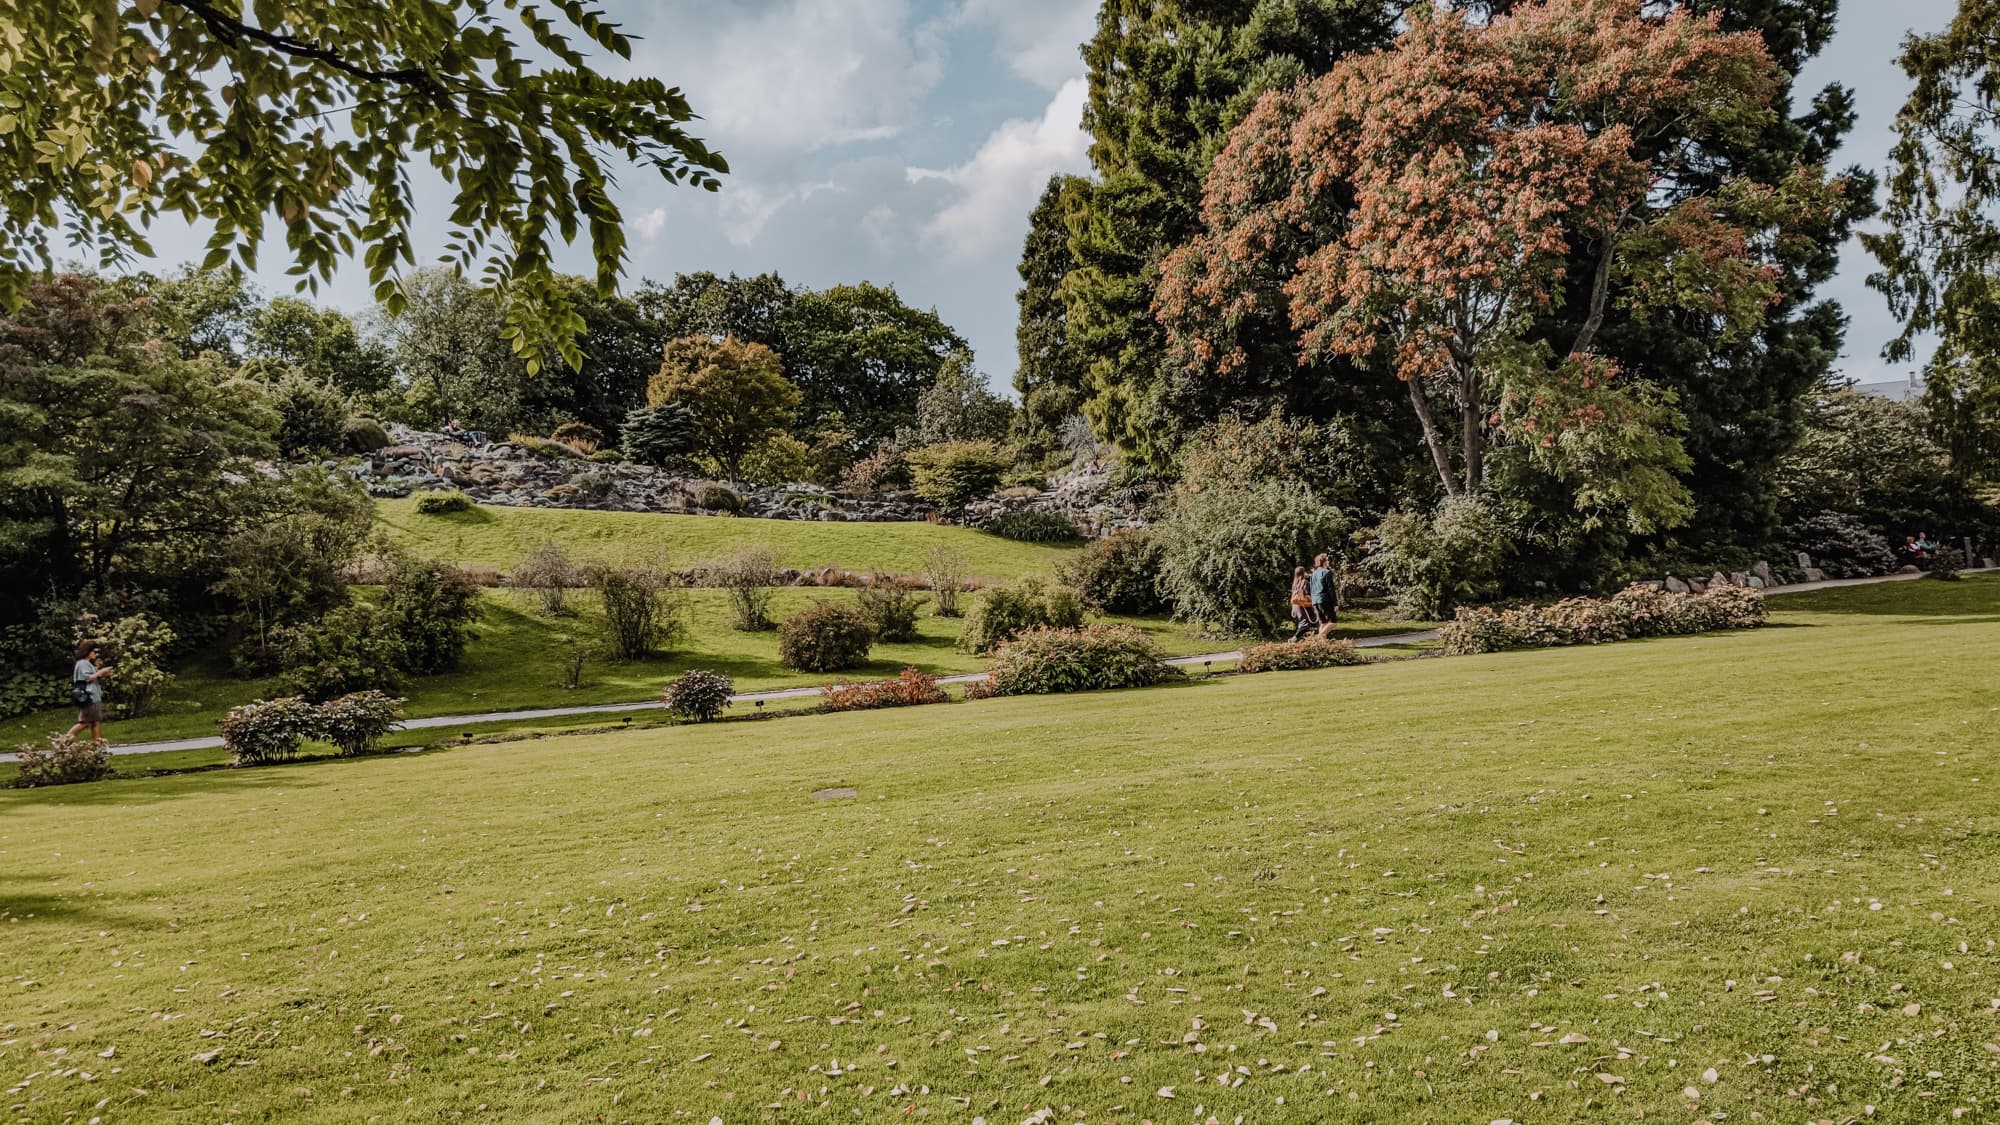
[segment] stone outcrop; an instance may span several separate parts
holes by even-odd
[[[937,519],[936,509],[909,491],[865,495],[803,483],[774,486],[754,486],[689,477],[629,462],[552,455],[506,442],[475,443],[451,436],[398,427],[392,427],[393,444],[341,467],[363,481],[374,496],[399,497],[418,492],[456,488],[479,503],[504,507],[557,508],[685,514],[731,511],[747,517],[828,522],[898,522]],[[1056,511],[1093,538],[1118,528],[1142,525],[1146,493],[1112,488],[1109,469],[1094,467],[1059,475],[1043,490],[1013,490],[972,504],[957,522],[981,528],[1008,513],[1026,510]]]

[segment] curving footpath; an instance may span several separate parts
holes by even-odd
[[[657,699],[644,701],[421,717],[404,720],[400,729],[423,729],[640,711],[660,707]],[[111,753],[118,755],[218,748],[223,744],[218,735],[193,738],[112,745]],[[1765,592],[1774,595],[1923,578],[1922,574],[1898,574],[1865,578],[1829,580],[1772,587]],[[735,694],[732,703],[751,703],[806,698],[819,695],[819,685]],[[1356,647],[1369,648],[1419,643],[1437,639],[1436,629],[1356,639]],[[1167,663],[1182,667],[1241,659],[1241,649],[1170,658]],[[963,684],[986,678],[983,672],[939,677],[940,684]],[[0,761],[13,761],[14,754],[0,754]],[[1971,568],[1961,573],[1985,573]]]

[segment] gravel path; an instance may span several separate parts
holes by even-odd
[[[658,708],[657,700],[424,717],[404,720],[403,729],[431,729],[464,725],[534,720],[596,714],[614,714]],[[112,745],[111,752],[119,755],[216,748],[223,744],[218,736]],[[1865,578],[1827,580],[1769,588],[1768,594],[1782,594],[1922,578],[1922,574],[1894,574]],[[732,702],[749,703],[806,698],[818,695],[821,688],[815,686],[736,694]],[[1433,630],[1357,639],[1356,646],[1367,648],[1419,643],[1436,639],[1439,633]],[[1167,663],[1182,667],[1240,659],[1241,650],[1229,650],[1172,658]],[[940,677],[941,684],[963,684],[983,678],[983,672]],[[0,761],[13,761],[13,754],[0,754]],[[1982,573],[1974,569],[1964,573]]]

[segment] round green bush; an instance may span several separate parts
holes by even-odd
[[[874,638],[874,630],[867,615],[859,608],[845,604],[816,600],[805,609],[784,621],[779,627],[779,656],[783,666],[797,671],[826,672],[852,669],[866,663]]]
[[[461,491],[453,489],[432,491],[420,494],[416,503],[416,511],[421,514],[432,515],[439,515],[470,511],[475,507],[474,502]]]
[[[989,666],[989,687],[993,695],[1042,694],[1102,690],[1153,685],[1182,677],[1181,671],[1167,663],[1160,645],[1138,628],[1126,625],[1094,625],[1076,629],[1036,628],[1023,633],[998,648]]]
[[[695,495],[695,501],[698,507],[711,512],[718,511],[733,513],[739,513],[744,510],[745,504],[743,497],[734,490],[719,484],[709,484],[701,487]]]
[[[1005,514],[983,528],[989,533],[1013,541],[1036,543],[1064,543],[1075,542],[1084,538],[1083,534],[1065,517],[1058,513],[1040,510],[1025,510]]]
[[[966,620],[961,632],[960,648],[973,653],[987,653],[1019,634],[1033,628],[1075,629],[1083,624],[1085,610],[1075,591],[1063,586],[1050,586],[1037,577],[1031,577],[1014,586],[994,588],[985,592]]]
[[[1076,589],[1085,604],[1097,612],[1128,615],[1154,615],[1171,611],[1172,605],[1159,588],[1164,556],[1160,540],[1149,528],[1122,529],[1090,543],[1078,556],[1063,565],[1059,572],[1063,580]]]
[[[391,438],[383,425],[375,419],[364,416],[353,416],[344,421],[341,431],[341,445],[347,452],[359,455],[369,454],[391,445]]]

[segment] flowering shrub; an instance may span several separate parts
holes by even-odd
[[[1457,656],[1512,649],[1606,643],[1639,637],[1685,635],[1718,630],[1753,628],[1765,623],[1763,595],[1752,589],[1720,585],[1702,594],[1675,594],[1645,586],[1633,586],[1608,599],[1568,598],[1548,606],[1526,606],[1502,611],[1460,608],[1455,619],[1441,630],[1444,651]]]
[[[31,787],[86,782],[100,779],[112,773],[109,749],[101,743],[76,739],[66,734],[50,734],[46,746],[29,743],[16,746],[20,784]]]
[[[381,736],[400,726],[401,707],[407,701],[372,690],[365,690],[344,695],[321,704],[316,711],[317,736],[333,744],[342,754],[355,755],[372,749]]]
[[[725,674],[692,668],[668,684],[661,694],[661,701],[666,710],[678,720],[689,722],[704,722],[713,720],[730,705],[734,687],[733,679]]]
[[[818,672],[838,671],[857,667],[866,661],[876,634],[867,615],[856,606],[814,600],[808,607],[784,621],[779,629],[779,658],[784,666],[797,671]]]
[[[1100,690],[1156,684],[1180,677],[1181,671],[1167,664],[1158,643],[1143,632],[1128,625],[1095,625],[1072,629],[1032,628],[999,647],[988,668],[993,695],[1037,694]]]
[[[897,679],[856,683],[843,682],[824,686],[821,690],[824,705],[828,710],[837,712],[929,704],[946,702],[949,696],[933,676],[907,666]]]
[[[1275,643],[1251,647],[1244,651],[1237,670],[1246,673],[1311,669],[1366,663],[1366,659],[1349,640],[1316,637],[1296,643]]]
[[[296,754],[303,741],[319,734],[318,714],[313,706],[296,695],[270,700],[260,700],[233,708],[222,719],[221,730],[225,748],[233,754],[237,765],[254,765],[291,757]]]

